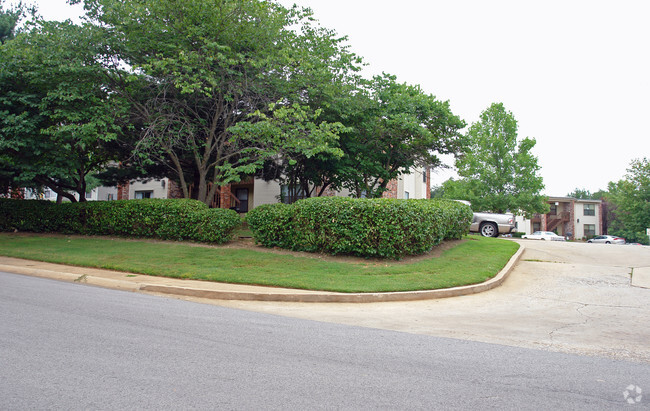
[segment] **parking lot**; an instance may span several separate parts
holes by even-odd
[[[522,240],[516,240],[526,247],[526,251],[506,282],[500,287],[484,293],[460,297],[412,302],[355,304],[218,301],[212,303],[249,310],[315,320],[517,346],[650,362],[650,326],[650,289],[631,286],[631,273],[634,268],[650,268],[650,247]]]

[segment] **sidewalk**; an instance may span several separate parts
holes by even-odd
[[[410,301],[451,297],[479,293],[501,285],[520,258],[524,250],[523,245],[501,271],[493,278],[480,284],[436,290],[384,293],[343,293],[233,284],[140,275],[123,272],[71,266],[5,257],[0,257],[0,271],[33,276],[127,291],[151,293],[159,293],[224,300],[306,302],[364,303],[390,301]]]

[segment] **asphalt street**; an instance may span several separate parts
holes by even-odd
[[[489,291],[466,296],[409,302],[391,302],[360,304],[279,303],[265,302],[202,300],[202,302],[272,314],[352,325],[531,348],[538,348],[568,353],[597,355],[618,359],[629,359],[650,363],[650,288],[633,287],[630,273],[650,268],[650,247],[518,240],[526,247],[524,253],[505,282],[500,286]]]
[[[650,372],[650,364],[570,354],[292,318],[38,278],[0,273],[0,409],[398,409],[617,409],[650,407]]]

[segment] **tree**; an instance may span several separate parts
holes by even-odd
[[[517,122],[513,114],[505,109],[502,103],[493,103],[490,107],[481,113],[480,121],[472,124],[467,133],[467,144],[456,161],[457,172],[462,179],[445,185],[445,195],[470,201],[474,210],[502,213],[508,211],[516,214],[521,213],[528,216],[534,213],[547,213],[549,207],[541,191],[544,187],[543,180],[538,173],[540,169],[536,157],[530,152],[537,142],[533,138],[517,139]]]
[[[77,201],[70,191],[78,193],[79,201],[85,201],[88,176],[102,169],[109,161],[117,160],[108,145],[126,130],[125,121],[128,110],[125,102],[108,88],[106,71],[96,58],[102,52],[97,30],[90,26],[81,27],[69,23],[41,22],[31,30],[0,46],[3,57],[0,66],[0,167],[4,177],[13,183],[28,187],[49,187],[59,195],[59,200],[65,197],[72,201]]]
[[[596,199],[590,191],[586,189],[582,188],[577,188],[572,192],[567,194],[568,197],[579,199]]]
[[[277,153],[274,159],[268,160],[269,156],[261,157],[260,161],[266,160],[265,172],[270,174],[268,180],[277,180],[290,187],[288,202],[294,202],[302,192],[302,197],[320,196],[331,183],[329,179],[325,164],[329,161],[338,159],[343,155],[337,144],[339,134],[344,128],[342,124],[319,121],[321,110],[312,111],[307,107],[294,103],[291,107],[270,105],[271,115],[268,116],[260,112],[254,114],[260,119],[255,122],[243,122],[233,127],[230,131],[236,135],[253,135],[259,140],[267,141],[269,145],[269,153]]]
[[[37,11],[32,7],[28,7],[20,1],[11,8],[6,8],[3,6],[4,0],[0,0],[0,44],[3,44],[15,37],[21,19],[28,15],[28,14],[34,16]]]
[[[184,196],[209,203],[220,186],[236,181],[259,170],[264,160],[278,154],[268,134],[255,135],[231,132],[240,123],[260,121],[260,117],[250,115],[257,112],[265,113],[271,102],[289,106],[295,102],[306,105],[313,101],[322,86],[335,81],[355,64],[355,57],[339,45],[344,41],[333,33],[315,26],[309,12],[295,8],[290,10],[271,2],[252,0],[143,0],[139,1],[113,0],[85,0],[89,18],[114,36],[109,48],[115,59],[122,61],[132,69],[132,75],[117,85],[122,94],[130,97],[144,126],[136,151],[145,160],[165,164],[179,183]]]
[[[650,227],[650,160],[644,158],[632,160],[625,177],[617,182],[610,182],[608,186],[612,201],[616,207],[614,211],[615,218],[610,227],[610,233],[624,237],[629,241],[633,241],[648,244],[646,229]]]
[[[383,74],[361,84],[359,88],[345,99],[341,100],[336,108],[338,119],[348,128],[340,136],[340,146],[344,153],[337,171],[340,175],[342,185],[350,190],[356,196],[380,197],[386,189],[388,182],[409,171],[413,166],[436,167],[442,163],[437,155],[456,153],[463,142],[459,130],[465,126],[464,121],[451,112],[448,101],[440,102],[432,95],[424,93],[419,86],[398,83],[393,75]]]

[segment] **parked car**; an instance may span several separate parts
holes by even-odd
[[[470,232],[477,232],[486,237],[498,237],[500,233],[506,235],[516,231],[514,220],[514,215],[510,214],[502,214],[482,212],[473,212],[473,221],[470,227]]]
[[[626,242],[625,238],[618,237],[609,235],[600,235],[586,241],[589,243],[594,243],[615,244],[625,244]]]
[[[473,212],[473,220],[470,226],[469,232],[478,233],[485,237],[497,237],[501,234],[506,235],[516,231],[515,219],[513,214],[501,214],[485,212]],[[454,200],[456,201],[471,206],[471,202],[464,200]]]
[[[558,235],[552,232],[546,231],[537,231],[531,234],[522,236],[523,239],[548,240],[549,241],[566,241],[565,237],[561,236]]]

